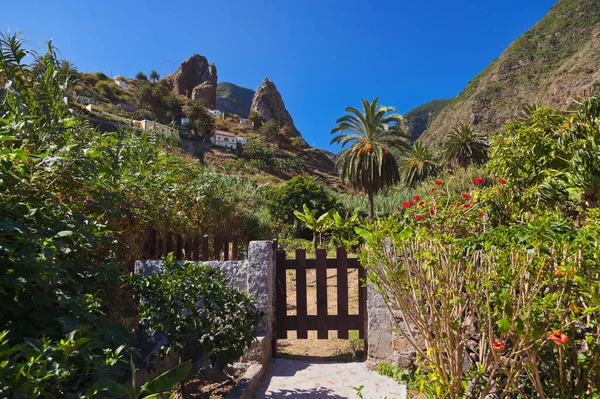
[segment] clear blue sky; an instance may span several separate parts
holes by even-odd
[[[199,52],[217,65],[219,80],[255,89],[266,75],[276,84],[299,130],[311,145],[336,151],[330,144],[330,131],[347,106],[360,104],[360,99],[379,96],[382,104],[395,106],[401,114],[429,100],[455,97],[468,82],[513,41],[545,15],[556,0],[412,0],[362,1],[294,0],[133,1],[32,0],[7,2],[0,17],[0,29],[23,30],[26,38],[40,45],[52,37],[63,58],[73,61],[81,71],[102,71],[108,74],[132,76],[138,71],[163,70],[163,59],[174,61],[173,70],[188,56]]]

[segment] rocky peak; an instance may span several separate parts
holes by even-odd
[[[292,118],[286,108],[281,95],[277,89],[274,83],[265,77],[261,86],[258,87],[254,95],[251,105],[251,112],[254,111],[261,117],[263,121],[276,120],[282,127],[287,126],[287,130],[290,137],[301,137],[300,133],[295,126]]]
[[[196,54],[185,60],[171,77],[172,81],[173,91],[178,94],[187,96],[195,100],[202,100],[205,105],[211,109],[216,109],[217,71],[215,64],[209,64],[206,57]]]

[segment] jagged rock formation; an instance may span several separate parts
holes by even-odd
[[[464,90],[446,106],[419,140],[429,145],[440,146],[454,126],[463,123],[471,123],[482,133],[493,134],[500,130],[503,123],[517,119],[524,104],[540,103],[553,107],[566,109],[572,107],[575,100],[600,92],[600,0],[559,0],[545,17],[512,44],[482,72],[470,82]]]
[[[287,125],[287,132],[290,137],[301,137],[300,133],[295,126],[292,118],[286,108],[281,95],[278,91],[274,83],[265,77],[261,86],[258,87],[252,100],[251,107],[251,112],[254,111],[261,117],[264,122],[274,120],[278,122],[282,128]]]
[[[174,92],[180,95],[184,95],[195,100],[201,100],[205,106],[211,109],[216,109],[217,87],[217,74],[216,65],[208,63],[206,57],[196,54],[187,59],[182,63],[174,74],[168,77]]]

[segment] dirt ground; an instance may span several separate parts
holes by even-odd
[[[342,361],[361,360],[364,353],[363,348],[363,340],[358,338],[358,331],[350,331],[348,340],[337,339],[337,331],[329,331],[329,340],[317,340],[317,331],[308,331],[308,339],[296,339],[296,331],[288,331],[288,339],[277,341],[277,356],[303,360]],[[359,285],[357,269],[348,269],[348,308],[349,314],[358,314],[358,293]],[[337,315],[337,269],[327,269],[328,314]],[[307,270],[307,295],[308,315],[317,315],[316,289],[316,270]],[[287,315],[296,315],[296,270],[287,270]]]
[[[245,370],[237,370],[229,368],[224,371],[213,369],[202,369],[198,371],[192,371],[185,381],[185,396],[182,396],[178,388],[174,394],[173,399],[222,399],[233,389],[242,376]]]

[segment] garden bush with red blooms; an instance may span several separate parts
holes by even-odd
[[[498,221],[496,201],[506,195],[503,191],[512,189],[505,179],[474,178],[470,192],[453,191],[450,184],[434,184],[437,190],[424,189],[428,194],[420,196],[424,206],[403,208],[392,217],[359,232],[365,239],[369,251],[362,254],[362,260],[368,267],[370,280],[377,284],[393,308],[400,310],[404,317],[397,320],[399,331],[417,350],[416,371],[412,372],[413,384],[425,397],[472,398],[498,397],[503,398],[577,398],[600,397],[600,287],[600,212],[591,209],[577,226],[561,214],[540,214],[524,223],[492,226],[489,219]],[[469,369],[463,370],[464,359],[468,359]],[[418,331],[419,337],[407,332]]]

